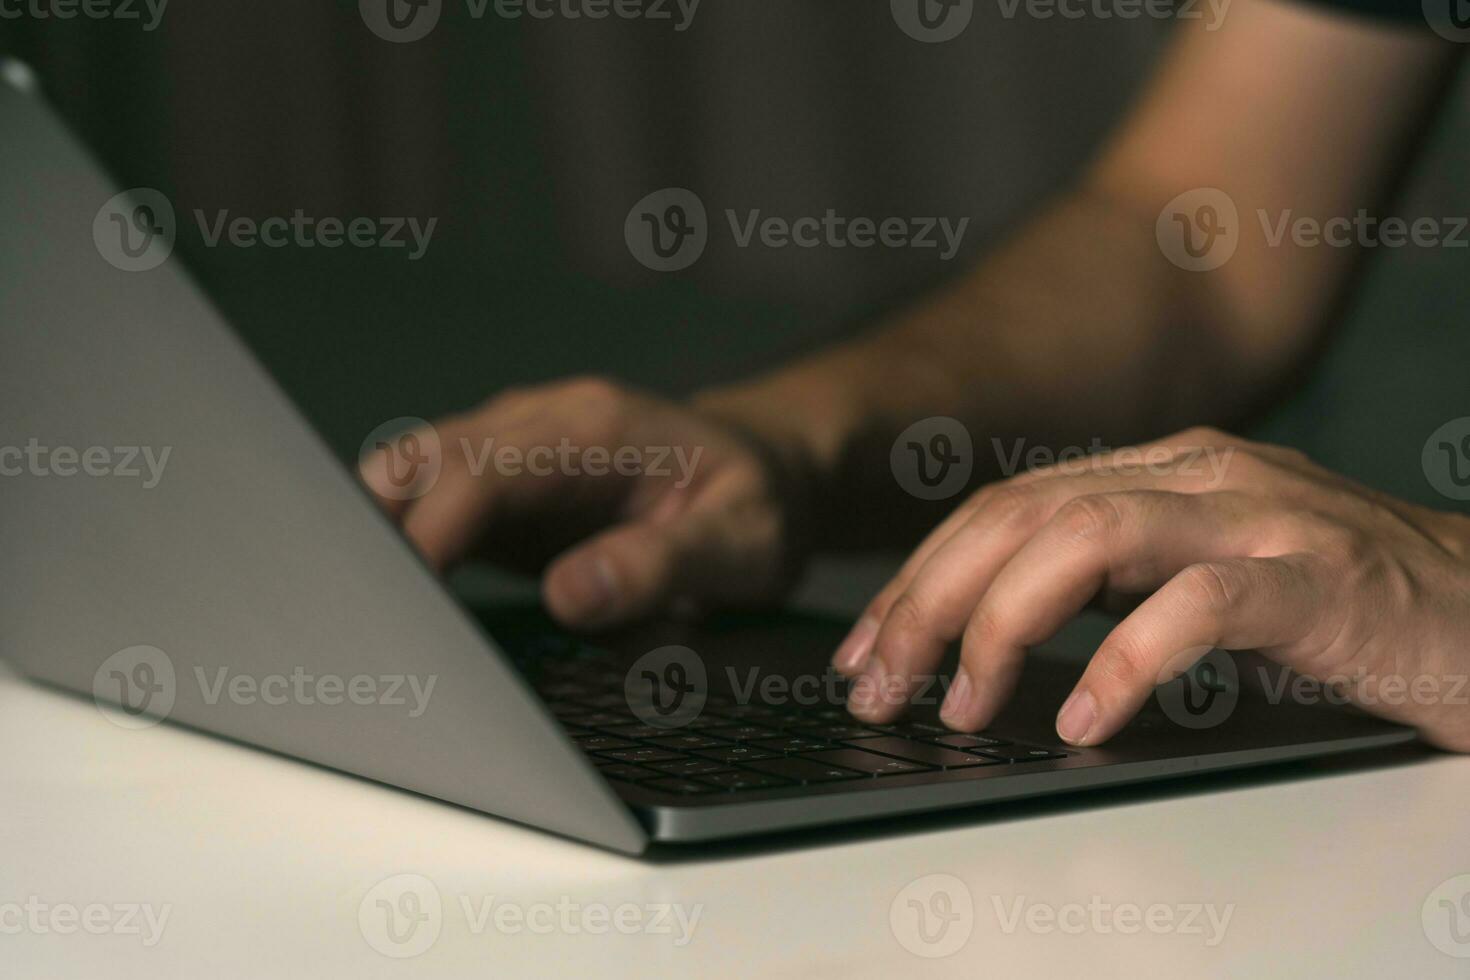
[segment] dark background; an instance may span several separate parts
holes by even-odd
[[[894,28],[886,3],[816,0],[753,4],[705,0],[689,32],[646,23],[473,20],[452,0],[432,37],[410,45],[387,44],[365,29],[354,2],[174,0],[157,32],[118,22],[0,21],[0,48],[33,64],[45,92],[124,186],[155,186],[171,197],[181,221],[179,252],[209,293],[345,458],[378,423],[403,414],[430,417],[474,403],[501,387],[592,371],[675,394],[745,374],[847,331],[961,266],[914,253],[711,249],[694,269],[660,277],[637,266],[622,243],[622,219],[633,202],[663,185],[696,188],[714,213],[728,206],[784,214],[972,216],[971,254],[1058,186],[1085,158],[1144,76],[1165,30],[1153,23],[1008,21],[982,3],[965,37],[945,45],[918,45]],[[1443,507],[1419,466],[1423,441],[1444,421],[1470,414],[1470,250],[1406,248],[1371,257],[1327,355],[1254,434],[1303,447],[1320,460],[1398,495]],[[275,215],[439,217],[428,256],[413,263],[400,251],[205,248],[193,228],[194,207],[264,218]],[[1458,85],[1393,214],[1470,215],[1470,94]]]

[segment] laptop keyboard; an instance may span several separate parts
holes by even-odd
[[[531,682],[548,707],[605,777],[665,794],[693,797],[993,766],[1007,766],[1065,758],[1069,753],[1054,748],[1027,744],[992,733],[960,734],[936,724],[906,722],[890,725],[858,724],[844,708],[830,705],[757,704],[711,693],[698,715],[673,728],[651,726],[639,718],[625,700],[624,675],[603,652],[582,646],[572,657],[538,657],[521,661]]]

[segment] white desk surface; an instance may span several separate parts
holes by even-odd
[[[21,978],[646,977],[1450,977],[1470,974],[1470,879],[1441,884],[1470,870],[1470,759],[1409,754],[1388,764],[1335,766],[1283,776],[1218,779],[1201,787],[1148,788],[837,833],[646,860],[625,858],[429,800],[169,726],[126,732],[105,719],[92,704],[3,675],[0,679],[0,976]],[[427,878],[442,902],[435,941],[413,959],[386,956],[368,939],[379,882],[405,873]],[[1182,928],[1192,905],[1213,906],[1222,931],[1202,911],[1190,927],[1153,934],[1142,917],[1157,904]],[[678,906],[699,917],[684,945],[676,918],[665,933],[650,905]],[[950,915],[947,932],[931,916],[926,940],[917,933],[912,897]],[[625,934],[583,915],[631,903]],[[906,887],[931,874],[943,874],[949,900]],[[92,935],[66,918],[99,904]],[[502,922],[479,916],[492,898]],[[151,932],[145,911],[168,917]]]

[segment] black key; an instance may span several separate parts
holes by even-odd
[[[826,765],[798,756],[750,763],[750,769],[805,783],[815,783],[854,779],[868,778],[866,774],[836,766]]]
[[[695,795],[716,792],[715,788],[698,781],[685,779],[671,778],[660,778],[641,784],[645,787],[656,789],[662,792],[678,795]]]
[[[712,774],[701,777],[702,780],[732,791],[746,790],[790,785],[789,781],[770,774],[748,771],[728,771],[728,772]]]
[[[598,753],[603,757],[622,762],[635,763],[647,763],[673,760],[681,757],[679,753],[657,748],[647,747],[617,750]]]
[[[1053,760],[1067,757],[1067,753],[1029,746],[1014,745],[1009,747],[988,748],[971,750],[976,755],[992,758],[1000,762],[1013,763]]]
[[[871,727],[890,734],[910,738],[933,738],[950,734],[950,730],[939,724],[935,724],[912,722],[902,722],[891,725],[876,725]]]
[[[986,763],[978,760],[977,756],[938,745],[890,736],[864,740],[858,743],[863,750],[877,752],[926,765],[947,768],[962,768]]]
[[[621,763],[610,763],[599,766],[598,771],[609,778],[633,782],[644,781],[660,777],[661,773],[642,768],[638,766]]]
[[[1006,740],[989,736],[959,733],[952,733],[944,736],[926,739],[928,741],[953,748],[966,749],[1008,745],[1012,744]]]
[[[792,730],[803,736],[837,741],[851,741],[879,737],[884,733],[852,725],[829,724],[825,722],[817,725],[797,727],[792,726]]]
[[[732,741],[747,741],[780,737],[782,733],[778,730],[757,725],[744,725],[738,726],[718,727],[707,729],[705,734]]]
[[[582,696],[579,700],[583,703],[593,708],[602,710],[621,711],[630,710],[626,696],[620,692],[605,692]]]
[[[758,740],[747,744],[778,753],[792,753],[820,751],[830,747],[826,741],[793,736],[779,738]]]
[[[660,737],[645,739],[650,744],[662,748],[684,750],[702,749],[717,746],[724,744],[720,740],[701,734],[692,734],[667,735]]]
[[[877,775],[899,774],[928,771],[929,767],[919,764],[852,748],[844,748],[803,756],[808,760],[826,765],[852,769],[862,773]]]
[[[547,709],[558,718],[566,719],[587,713],[588,707],[577,702],[565,700],[551,700],[546,702]]]
[[[589,712],[584,714],[562,715],[558,713],[558,717],[567,722],[590,728],[604,728],[635,723],[636,719],[623,714],[617,714],[609,712]]]
[[[576,741],[587,751],[601,751],[633,748],[637,748],[637,743],[607,735],[599,734],[592,734],[577,737]]]
[[[632,719],[627,719],[628,723],[606,724],[596,726],[606,733],[617,737],[637,739],[654,738],[677,733],[678,729],[670,728],[659,728],[654,726],[638,723]]]
[[[743,721],[748,720],[762,721],[779,717],[782,713],[777,709],[763,705],[744,703],[732,703],[725,705],[713,705],[711,709],[728,719]]]
[[[654,763],[649,767],[672,776],[687,777],[700,776],[707,773],[723,772],[731,768],[728,764],[713,760],[696,758]]]
[[[704,758],[725,762],[742,762],[772,758],[774,753],[748,745],[732,745],[711,748],[706,750],[700,750],[694,754]]]

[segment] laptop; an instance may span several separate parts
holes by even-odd
[[[1329,703],[1291,697],[1279,670],[1255,655],[1215,652],[1159,693],[1135,722],[1106,745],[1078,750],[1057,741],[1054,711],[1079,674],[1077,651],[1035,652],[1017,698],[985,733],[958,735],[936,721],[943,678],[910,714],[892,726],[859,725],[843,708],[844,685],[826,666],[845,623],[791,613],[729,617],[695,627],[666,623],[611,638],[569,636],[517,597],[463,603],[422,562],[169,254],[162,196],[145,189],[121,194],[38,94],[0,83],[0,270],[0,391],[0,653],[35,681],[92,698],[125,737],[165,720],[621,852],[993,803],[1376,747],[1411,740],[1414,732]]]

